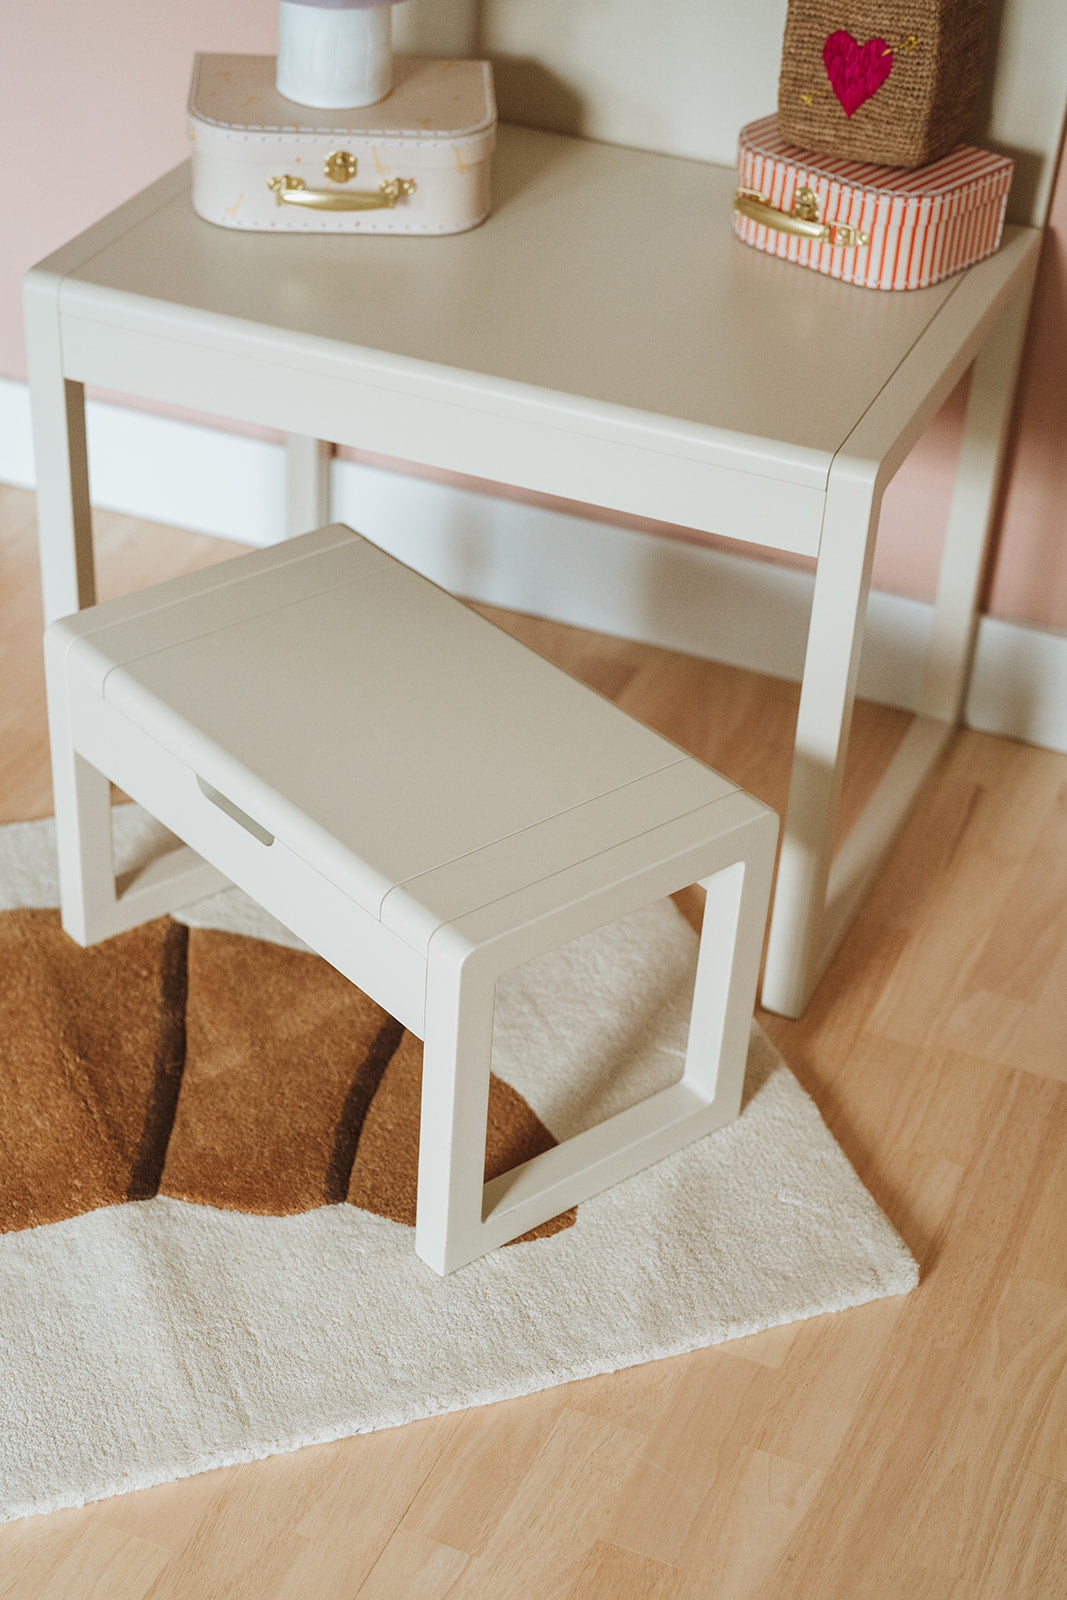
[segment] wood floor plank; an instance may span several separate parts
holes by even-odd
[[[823,1475],[815,1469],[751,1447],[742,1453],[728,1482],[708,1495],[700,1523],[690,1544],[685,1565],[671,1600],[745,1600],[762,1592],[770,1575],[779,1571],[783,1553],[795,1541],[823,1484]]]
[[[975,1053],[982,1053],[1006,1066],[1017,1062],[1020,1068],[1067,1084],[1067,1061],[1064,1054],[1063,997],[1067,990],[1067,954],[1066,950],[1058,960],[1040,1004],[1033,1006],[986,991],[973,991],[960,1000],[943,1031],[946,1038]]]
[[[351,1551],[335,1544],[321,1544],[291,1533],[283,1544],[264,1547],[264,1553],[270,1560],[247,1560],[226,1600],[305,1600],[312,1593],[316,1600],[351,1600],[364,1569],[364,1563],[358,1545]],[[220,1573],[205,1574],[205,1582],[219,1582]]]
[[[1049,807],[1063,787],[1063,756],[1057,752],[966,730],[952,749],[949,769],[962,779],[974,781],[981,795],[969,832],[969,841],[978,848],[987,849],[1006,861],[1022,862],[1046,823]]]
[[[926,1050],[889,1041],[874,1033],[862,1033],[849,1053],[847,1070],[816,1094],[826,1121],[865,1183],[923,1264],[932,1232],[940,1227],[944,1207],[958,1181],[985,1141],[992,1099],[1000,1091],[1001,1075],[986,1063],[951,1052]]]
[[[931,1155],[965,1166],[975,1159],[981,1148],[987,1117],[1000,1080],[998,1071],[983,1059],[952,1050],[931,1049],[911,1051],[905,1072],[906,1087],[899,1099],[893,1131],[894,1141],[915,1152]]]
[[[404,1513],[404,1529],[472,1555],[482,1555],[565,1408],[559,1390],[547,1392],[466,1412],[456,1419],[455,1429]]]
[[[905,1307],[903,1297],[893,1297],[805,1323],[767,1398],[752,1441],[762,1451],[827,1472],[839,1457],[842,1443],[853,1423]]]
[[[1050,1350],[1050,1361],[1054,1363],[1058,1360],[1058,1369],[1052,1375],[1043,1417],[1038,1414],[1035,1418],[1037,1424],[1036,1435],[1026,1457],[1027,1470],[1042,1477],[1053,1479],[1067,1487],[1067,1331],[1063,1330],[1061,1318],[1059,1330],[1060,1347]]]
[[[636,1462],[617,1498],[612,1512],[603,1526],[602,1539],[616,1549],[653,1561],[658,1565],[677,1565],[683,1562],[688,1544],[707,1497],[707,1485],[699,1479],[681,1479],[663,1466],[641,1456]]]
[[[378,1558],[460,1425],[459,1414],[416,1422],[405,1428],[366,1434],[323,1448],[314,1494],[308,1497],[293,1526],[313,1543],[335,1545],[351,1550],[358,1544],[371,1565]]]
[[[206,1473],[99,1502],[92,1509],[92,1519],[134,1537],[154,1542],[172,1551],[178,1550],[195,1535],[211,1512],[218,1493],[218,1480],[215,1474]]]
[[[1006,899],[997,936],[986,938],[971,977],[975,987],[1010,999],[1032,1004],[1040,1001],[1052,966],[1067,941],[1067,785],[1058,791]]]
[[[150,1591],[150,1600],[185,1600],[189,1595],[211,1594],[214,1600],[289,1600],[290,1576],[307,1565],[308,1543],[293,1525],[314,1492],[314,1482],[287,1456],[226,1473],[213,1473],[214,1499],[194,1533],[168,1560]],[[358,1537],[354,1542],[352,1561],[370,1566],[379,1551],[369,1554]],[[324,1560],[324,1583],[329,1574],[329,1562]]]
[[[32,1595],[37,1600],[110,1600],[117,1594],[125,1600],[146,1600],[166,1564],[169,1552],[149,1542],[79,1518],[56,1528],[56,1537],[44,1547],[31,1536],[11,1539],[0,1563],[0,1597]]]
[[[572,1410],[562,1411],[479,1556],[473,1559],[455,1584],[450,1600],[498,1600],[503,1594],[524,1600],[565,1600],[594,1544],[600,1540],[621,1486],[626,1482],[643,1444],[641,1435]]]
[[[964,1049],[967,1043],[944,1029],[964,997],[972,990],[971,976],[980,954],[984,937],[976,930],[993,930],[1002,919],[1010,887],[1010,874],[992,853],[977,849],[960,852],[942,881],[939,895],[915,931],[872,1012],[869,1025],[878,1035],[904,1043],[932,1046],[945,1042]]]
[[[1016,1269],[1021,1276],[1037,1279],[1067,1289],[1067,1142],[1067,1091],[1062,1091],[1058,1101],[1057,1123],[1061,1134],[1061,1158],[1052,1164],[1026,1230],[1019,1242]]]
[[[941,1043],[999,1062],[1067,1081],[1064,1045],[1067,980],[1067,795],[1059,773],[1048,762],[1049,753],[1020,750],[1019,764],[1034,776],[1030,804],[1018,807],[1015,783],[992,784],[987,774],[964,821],[962,808],[967,789],[950,774],[930,801],[935,808],[950,790],[957,794],[961,827],[951,850],[940,859],[928,847],[923,853],[928,889],[910,894],[897,883],[896,891],[913,910],[915,932],[871,1016],[871,1027],[887,1036],[918,1043]],[[884,871],[867,907],[867,914],[891,915],[896,874]],[[960,741],[959,763],[965,763],[972,734]]]
[[[944,881],[974,828],[975,815],[987,791],[968,770],[962,770],[954,755],[936,769],[924,793],[922,804],[912,814],[885,870],[880,872],[865,901],[862,915],[912,931],[942,892]]]
[[[1047,1286],[1009,1280],[994,1312],[973,1347],[973,1359],[959,1375],[953,1405],[945,1411],[939,1433],[924,1467],[924,1512],[899,1539],[905,1554],[928,1570],[970,1582],[982,1591],[999,1556],[999,1549],[1015,1499],[1023,1489],[1042,1416],[1046,1415],[1067,1346],[1067,1298]]]
[[[931,1572],[919,1567],[902,1563],[895,1563],[880,1574],[873,1586],[870,1582],[855,1589],[855,1600],[922,1600],[985,1600],[981,1593],[971,1584],[959,1579],[951,1579],[941,1572]]]
[[[650,1558],[634,1554],[604,1541],[597,1541],[582,1564],[566,1600],[671,1600],[677,1592],[679,1576],[676,1570]]]
[[[1024,1475],[1003,1525],[999,1542],[984,1576],[980,1595],[1026,1596],[1026,1600],[1061,1600],[1067,1587],[1067,1486],[1029,1473]]]
[[[731,1351],[722,1348],[697,1352],[674,1363],[688,1400],[684,1407],[676,1404],[667,1409],[646,1442],[627,1480],[622,1484],[602,1537],[617,1547],[669,1565],[684,1562],[696,1522],[711,1492],[730,1477],[752,1438],[770,1390],[777,1385],[777,1375],[760,1365],[743,1363]]]
[[[406,1600],[446,1600],[469,1563],[470,1556],[400,1526],[394,1533],[358,1590],[350,1587],[345,1592],[362,1600],[395,1600],[400,1595]]]

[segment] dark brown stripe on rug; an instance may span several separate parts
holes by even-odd
[[[123,1202],[143,1165],[146,1123],[158,1086],[160,1065],[171,1053],[172,1018],[160,1007],[164,972],[175,959],[169,919],[160,919],[83,950],[62,931],[58,911],[26,909],[0,913],[0,1231],[19,1229],[62,1220],[100,1207]]]
[[[160,979],[160,1018],[152,1084],[141,1137],[127,1191],[128,1201],[146,1200],[157,1194],[178,1101],[185,1062],[186,1036],[186,1006],[188,983],[188,927],[174,921],[168,928],[164,942]]]
[[[347,1197],[353,1165],[365,1119],[389,1063],[398,1048],[405,1030],[399,1022],[390,1016],[382,1026],[367,1055],[359,1067],[349,1089],[335,1133],[333,1150],[327,1173],[325,1190],[327,1203],[343,1203]]]

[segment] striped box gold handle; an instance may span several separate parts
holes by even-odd
[[[869,245],[871,235],[848,224],[833,222],[820,222],[818,218],[818,198],[810,188],[802,187],[797,190],[792,211],[787,212],[776,208],[757,191],[741,189],[734,196],[733,207],[738,213],[760,224],[787,234],[846,248],[863,248]]]

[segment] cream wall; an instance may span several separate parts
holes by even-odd
[[[277,36],[275,0],[185,0],[171,7],[153,0],[37,0],[31,7],[2,0],[0,107],[6,190],[0,245],[0,375],[20,379],[25,372],[19,303],[21,276],[29,265],[185,155],[184,104],[192,55],[198,49],[271,53]],[[1017,426],[988,597],[989,611],[1007,619],[1067,630],[1067,343],[1067,176],[1061,163],[1020,393]],[[889,489],[874,582],[884,588],[922,597],[930,594],[952,470],[962,402],[955,395]],[[398,7],[401,37],[430,52],[458,49],[480,12],[477,0],[423,0],[417,15],[410,5]],[[559,73],[547,74],[501,50],[497,61],[502,110],[527,117],[540,91],[556,120],[575,113]],[[696,94],[700,76],[687,58],[685,72],[690,94]],[[597,7],[584,7],[586,31]],[[482,28],[490,52],[499,42]]]

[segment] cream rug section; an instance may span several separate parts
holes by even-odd
[[[411,1229],[342,1204],[284,1218],[248,1216],[157,1197],[0,1238],[0,1521],[42,1513],[231,1464],[525,1393],[725,1341],[754,1331],[909,1291],[919,1277],[913,1258],[867,1192],[767,1036],[754,1026],[743,1112],[734,1123],[579,1207],[576,1225],[550,1238],[504,1248],[442,1280],[414,1255]],[[525,1096],[555,1135],[561,1138],[679,1077],[695,961],[696,937],[668,900],[520,970],[499,992],[493,1068]],[[0,909],[58,904],[50,822],[0,829]],[[234,889],[187,910],[186,921],[296,944],[291,936]],[[133,806],[114,816],[119,871],[164,848],[168,837]]]

